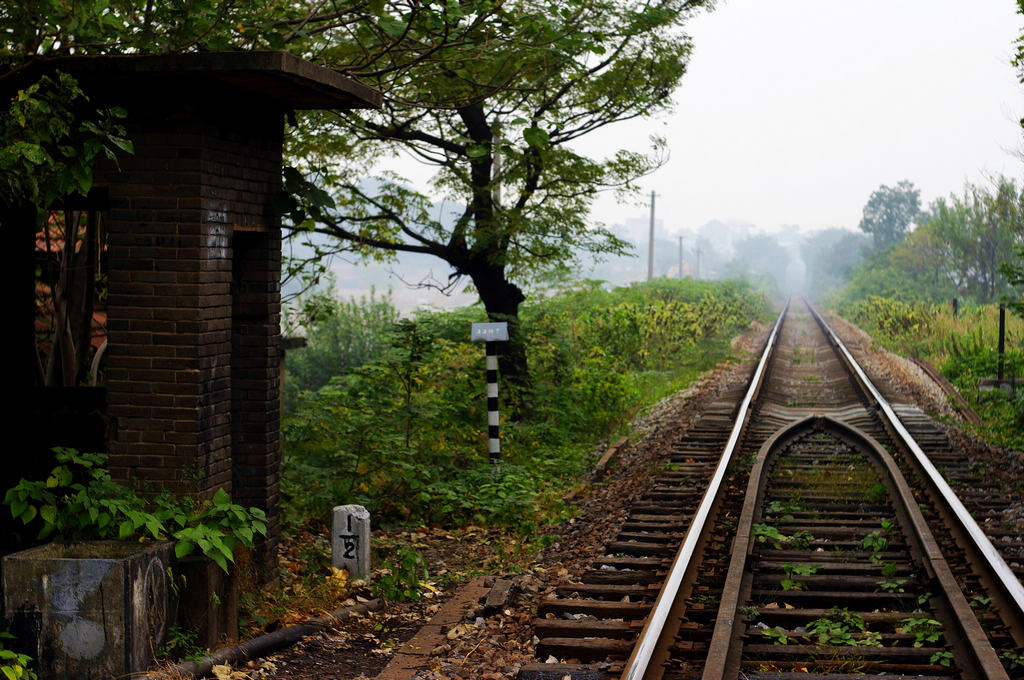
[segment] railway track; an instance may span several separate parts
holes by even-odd
[[[631,509],[618,535],[578,581],[561,585],[553,596],[540,603],[534,625],[538,662],[520,670],[521,680],[581,679],[850,677],[871,674],[898,677],[1024,678],[1024,523],[1003,520],[1003,510],[1021,500],[1012,483],[984,483],[977,464],[951,445],[944,431],[914,406],[890,405],[847,349],[807,304],[783,309],[748,384],[724,395],[665,452],[665,470]]]

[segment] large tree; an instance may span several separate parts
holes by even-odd
[[[880,250],[901,242],[920,215],[920,191],[910,182],[905,180],[900,182],[894,187],[883,185],[872,193],[863,210],[863,215],[859,226],[861,230],[872,236],[874,249]]]
[[[380,36],[348,50],[344,62],[334,58],[331,64],[352,73],[367,75],[381,86],[423,60],[465,59],[465,50],[477,49],[461,38],[462,29],[435,18],[447,16],[448,7],[429,2],[392,2],[387,8],[382,0],[356,0],[341,7],[331,0],[274,0],[262,4],[232,0],[112,0],[100,2],[67,2],[63,0],[17,0],[0,4],[0,88],[34,64],[67,55],[171,53],[205,50],[287,49],[309,56],[328,39],[359,43],[362,35]],[[88,374],[91,360],[90,341],[96,280],[97,225],[85,218],[86,212],[71,210],[59,220],[45,211],[90,191],[93,163],[101,153],[113,158],[132,149],[117,119],[125,114],[115,109],[99,111],[89,104],[89,95],[69,75],[55,71],[30,84],[19,78],[19,90],[5,86],[15,96],[0,105],[0,244],[9,250],[24,248],[32,222],[46,248],[39,254],[41,290],[52,292],[45,304],[50,330],[41,346],[31,334],[34,301],[28,299],[12,312],[24,330],[18,346],[37,355],[35,383],[49,385],[76,385]],[[398,23],[388,12],[402,11],[421,28],[414,41],[394,27]],[[31,279],[33,263],[27,261],[6,276],[12,286]],[[46,357],[39,356],[38,346],[52,347]]]
[[[285,49],[328,64],[352,76],[370,78],[381,87],[423,61],[464,60],[479,50],[464,39],[464,28],[446,21],[450,4],[427,0],[356,0],[341,5],[335,0],[272,0],[258,3],[233,0],[106,0],[91,2],[69,2],[65,0],[13,0],[0,4],[0,85],[15,96],[0,104],[0,206],[25,203],[46,207],[56,199],[88,190],[91,183],[90,166],[98,152],[121,145],[111,111],[96,111],[88,106],[88,97],[67,74],[51,74],[14,92],[6,83],[33,64],[68,55],[174,53],[199,51]],[[388,13],[403,12],[421,28],[415,37],[394,28],[400,23]],[[325,41],[345,42],[350,47],[324,58]],[[480,8],[479,17],[489,17],[491,10]]]
[[[472,281],[491,319],[511,321],[513,341],[502,361],[503,373],[515,383],[526,384],[526,365],[516,323],[525,280],[572,259],[577,250],[620,253],[626,244],[586,220],[595,193],[601,189],[636,190],[635,182],[662,162],[663,141],[656,138],[647,153],[622,150],[597,159],[582,153],[576,140],[615,122],[665,112],[690,54],[690,43],[680,24],[707,0],[577,0],[541,2],[534,0],[363,0],[340,6],[335,0],[274,0],[270,2],[114,0],[108,3],[67,3],[62,0],[23,0],[0,7],[1,80],[30,61],[57,54],[169,52],[208,49],[286,49],[365,81],[385,92],[386,104],[380,112],[310,114],[289,142],[292,163],[302,172],[285,172],[295,233],[315,231],[337,239],[332,250],[352,250],[371,258],[404,251],[435,255],[450,265],[453,285],[464,277]],[[380,171],[392,154],[405,153],[437,169],[430,192],[413,190],[398,177]],[[438,196],[454,207],[455,215],[440,214],[431,203]],[[7,145],[18,153],[27,147]]]
[[[924,225],[941,247],[939,255],[950,279],[959,291],[983,303],[993,302],[1006,291],[1006,281],[1000,273],[1000,265],[1010,254],[1012,249],[1024,242],[1024,194],[1012,179],[1000,177],[993,180],[992,187],[966,185],[962,196],[952,195],[947,199],[940,198],[932,204],[930,220]]]
[[[442,4],[446,12],[425,17],[408,9],[324,42],[316,57],[329,64],[351,63],[354,51],[378,51],[382,41],[403,39],[407,44],[427,45],[423,31],[460,32],[455,51],[445,48],[405,70],[388,70],[383,60],[358,72],[384,89],[387,102],[380,111],[315,114],[295,132],[290,150],[301,173],[285,173],[295,201],[290,205],[296,233],[316,232],[336,239],[326,250],[350,250],[371,258],[402,252],[430,254],[450,265],[452,285],[465,277],[473,284],[491,320],[509,321],[512,338],[501,359],[502,374],[514,385],[525,387],[529,380],[517,323],[524,281],[573,259],[577,252],[617,253],[626,245],[587,219],[595,194],[603,188],[634,192],[637,179],[657,168],[663,159],[663,140],[654,137],[647,153],[619,150],[597,159],[583,152],[578,140],[614,123],[667,111],[688,60],[692,44],[681,31],[683,21],[706,2],[699,0],[576,0],[495,2]],[[391,174],[375,173],[395,154],[410,156],[435,169],[429,195]]]
[[[939,198],[930,205],[927,215],[920,218],[921,224],[902,241],[890,249],[874,252],[864,266],[860,267],[847,291],[853,294],[892,294],[907,300],[915,299],[940,301],[963,296],[985,305],[1012,291],[1011,268],[999,267],[1024,241],[1024,194],[1013,180],[997,176],[987,185],[966,185],[962,193]]]
[[[1005,258],[1000,267],[1000,272],[1010,285],[1016,289],[1010,297],[1009,303],[1012,309],[1020,316],[1024,318],[1024,245],[1016,245],[1010,253],[1005,253]],[[1017,71],[1020,83],[1024,83],[1024,33],[1016,41],[1016,53],[1012,62]],[[1017,0],[1018,14],[1024,14],[1024,0]],[[1024,117],[1019,121],[1024,129]]]
[[[862,262],[868,242],[867,236],[845,229],[831,228],[811,233],[806,237],[801,245],[801,255],[806,267],[805,280],[806,290],[816,299],[822,300],[826,294],[839,288],[851,278],[854,268]]]
[[[776,290],[782,291],[786,283],[786,274],[790,259],[790,252],[780,243],[776,234],[752,234],[733,243],[736,259],[746,263],[752,270],[766,274],[774,281]]]

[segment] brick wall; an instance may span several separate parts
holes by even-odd
[[[270,198],[280,184],[282,115],[253,105],[214,116],[188,109],[142,114],[130,111],[128,128],[136,153],[121,160],[120,169],[102,168],[97,181],[110,187],[109,260],[110,271],[107,366],[108,412],[117,425],[109,443],[112,473],[119,479],[135,478],[162,487],[209,496],[220,487],[230,490],[237,502],[264,507],[271,520],[276,545],[278,441],[280,224],[270,208]]]
[[[280,418],[280,281],[281,239],[279,229],[268,233],[235,232],[234,261],[231,392],[232,398],[232,462],[234,498],[241,505],[262,507],[268,514],[268,550],[262,551],[256,557],[264,562],[272,560],[277,540],[279,521],[279,492],[278,485]]]

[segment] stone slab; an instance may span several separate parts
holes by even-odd
[[[107,680],[147,670],[152,658],[152,652],[162,644],[168,624],[168,568],[172,552],[171,543],[146,543],[111,541],[53,543],[3,557],[3,595],[6,628],[16,635],[18,648],[34,657],[40,678],[74,678],[78,680]]]
[[[422,627],[410,640],[403,644],[385,668],[376,676],[374,680],[410,680],[416,672],[425,668],[432,650],[447,641],[445,632],[462,621],[468,608],[477,604],[489,593],[490,589],[484,585],[485,577],[478,577],[462,586],[441,608],[428,624]]]

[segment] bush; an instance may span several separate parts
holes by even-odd
[[[949,308],[917,302],[909,303],[889,298],[873,296],[855,302],[837,304],[836,312],[858,325],[882,345],[896,352],[932,361],[985,422],[980,431],[988,439],[1013,448],[1024,448],[1024,390],[1019,388],[1012,395],[999,390],[979,391],[979,379],[996,377],[998,365],[998,306],[966,306],[956,318]],[[1004,374],[1007,378],[1024,378],[1024,322],[1020,319],[1007,315],[1007,330],[1005,342]]]
[[[332,505],[355,502],[367,506],[384,522],[495,523],[528,531],[557,508],[559,493],[580,474],[595,443],[629,420],[639,408],[678,387],[728,354],[728,337],[767,311],[766,298],[732,282],[657,281],[608,291],[594,281],[524,306],[521,313],[533,388],[523,420],[502,423],[503,464],[498,475],[488,465],[487,449],[484,350],[468,341],[469,323],[486,319],[476,306],[450,312],[425,312],[395,324],[374,359],[296,397],[294,411],[285,418],[282,490],[286,525],[294,526],[310,519],[326,522]]]
[[[0,674],[7,680],[37,680],[38,675],[28,667],[33,659],[27,655],[15,652],[6,648],[4,644],[4,640],[13,640],[14,636],[5,632],[0,632]]]
[[[285,333],[306,337],[306,347],[289,352],[287,362],[287,379],[285,383],[285,408],[292,408],[299,393],[304,390],[316,390],[327,384],[332,377],[349,373],[378,356],[387,342],[389,333],[400,317],[388,294],[378,297],[372,289],[370,295],[346,301],[334,300],[326,291],[317,291],[300,300],[298,309],[293,310],[285,320]]]
[[[123,540],[176,540],[175,553],[180,558],[198,549],[227,572],[227,562],[234,560],[233,551],[239,543],[252,548],[256,533],[266,536],[265,514],[258,508],[246,509],[231,502],[228,494],[222,488],[208,501],[172,497],[167,491],[146,500],[127,487],[113,481],[104,467],[107,455],[98,453],[80,453],[72,449],[54,448],[57,463],[46,480],[23,480],[6,491],[3,502],[9,506],[12,515],[27,524],[37,519],[42,523],[39,539],[88,540],[115,538]]]
[[[931,328],[939,314],[938,309],[924,302],[907,303],[897,299],[875,296],[870,296],[865,299],[838,305],[837,310],[843,317],[856,324],[887,346],[911,355],[917,355],[924,350],[931,334]]]

